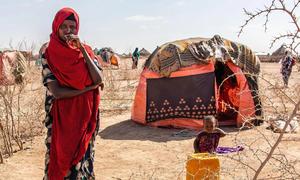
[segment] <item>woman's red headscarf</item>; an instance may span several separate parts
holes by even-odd
[[[48,175],[51,180],[62,180],[70,168],[81,160],[87,149],[90,140],[94,132],[96,127],[100,97],[98,89],[70,98],[62,99],[55,99],[52,106],[51,113],[53,120],[50,153],[50,160],[48,170]],[[52,25],[52,33],[50,36],[50,42],[45,54],[47,60],[51,71],[57,79],[60,86],[76,89],[84,89],[85,87],[93,84],[86,64],[83,55],[79,49],[74,49],[68,46],[68,44],[59,39],[58,32],[60,26],[66,18],[73,14],[77,25],[77,34],[79,27],[79,18],[77,13],[71,8],[64,8],[57,12]],[[86,45],[84,45],[91,58],[94,59],[95,57],[90,47]]]

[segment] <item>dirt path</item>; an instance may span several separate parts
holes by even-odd
[[[102,130],[97,138],[96,144],[95,171],[97,179],[105,180],[116,179],[122,180],[133,179],[139,180],[144,179],[184,179],[185,175],[185,162],[188,154],[193,152],[192,143],[196,132],[185,130],[173,129],[155,128],[138,125],[129,120],[130,112],[125,114],[108,118],[103,118],[102,123]],[[43,137],[36,137],[32,143],[26,143],[27,150],[17,153],[12,157],[5,160],[5,164],[0,165],[0,179],[13,180],[42,179],[44,166],[44,156],[45,150],[43,142]],[[285,141],[282,144],[283,150],[291,159],[300,160],[300,134],[290,134],[285,137]],[[234,140],[237,129],[233,127],[223,128],[231,134],[223,139],[222,138],[221,145],[231,146],[234,145]],[[249,141],[258,134],[254,129],[240,132],[239,138],[244,141]],[[233,165],[228,159],[221,157],[221,166],[225,168]],[[272,136],[271,131],[265,129],[265,126],[261,126],[260,129],[267,135]],[[297,168],[300,170],[300,163]],[[240,173],[240,178],[244,175]]]

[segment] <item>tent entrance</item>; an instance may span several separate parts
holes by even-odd
[[[217,61],[215,64],[215,73],[217,85],[218,99],[218,104],[217,117],[221,125],[228,125],[235,124],[237,119],[239,107],[239,98],[237,94],[238,86],[237,79],[233,72],[227,65]]]

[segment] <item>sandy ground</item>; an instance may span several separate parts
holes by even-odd
[[[196,132],[190,130],[159,128],[148,127],[137,124],[130,120],[130,112],[127,111],[118,115],[102,117],[101,122],[101,130],[96,141],[95,169],[96,179],[104,180],[151,179],[185,179],[185,165],[187,156],[193,152],[193,142]],[[45,149],[43,136],[38,136],[32,141],[25,144],[26,150],[15,153],[12,157],[5,159],[5,163],[0,165],[0,179],[6,180],[37,179],[42,179],[44,166],[44,157]],[[260,131],[273,143],[277,135],[266,129],[267,123],[255,129],[245,130],[240,132],[234,127],[225,127],[224,130],[230,134],[221,140],[220,145],[225,146],[233,146],[240,142],[247,144],[254,144],[254,148],[269,150],[268,145],[261,137]],[[292,161],[296,171],[300,172],[300,133],[294,134],[286,134],[283,141],[280,145],[280,152],[286,156],[290,162]],[[241,166],[236,161],[230,160],[238,155],[234,154],[229,156],[220,156],[222,179],[249,179],[253,174],[250,169],[248,174],[244,172],[245,168]],[[259,162],[253,155],[250,146],[239,154],[240,161],[257,169]],[[278,77],[279,64],[262,64],[263,71]],[[263,172],[263,177],[271,179],[281,179],[276,177],[276,170],[272,169],[273,165],[269,164]],[[293,85],[300,80],[300,72],[293,72],[291,80]]]

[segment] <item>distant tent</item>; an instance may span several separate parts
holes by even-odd
[[[260,124],[254,119],[262,114],[261,107],[261,102],[257,93],[258,85],[255,75],[259,74],[260,70],[260,61],[250,49],[244,45],[227,40],[217,35],[210,39],[206,38],[194,38],[175,41],[164,44],[156,49],[145,62],[144,69],[140,76],[139,84],[137,88],[133,105],[131,119],[136,122],[152,126],[168,126],[198,129],[203,127],[203,119],[205,115],[213,115],[218,117],[220,125],[235,125],[239,127],[243,125],[245,119],[252,119],[254,123]]]
[[[272,56],[284,56],[285,54],[285,50],[286,52],[287,46],[284,44],[283,44],[279,47],[281,48],[279,48],[272,53]]]
[[[98,52],[94,53],[98,56],[95,57],[97,58],[99,63],[101,64],[99,65],[106,66],[113,65],[118,67],[119,65],[120,57],[116,54],[112,48],[108,47],[106,47],[99,49]]]
[[[121,53],[123,54],[120,56],[125,57],[127,57],[129,55],[125,53]]]
[[[292,50],[287,46],[284,44],[283,44],[275,51],[274,51],[270,57],[271,61],[270,59],[270,62],[279,62],[285,55],[285,53],[287,50],[290,51]],[[295,53],[291,52],[293,57],[295,57],[297,60],[296,56],[297,58],[297,55]]]
[[[142,48],[139,52],[141,56],[149,56],[151,53],[144,48]]]

